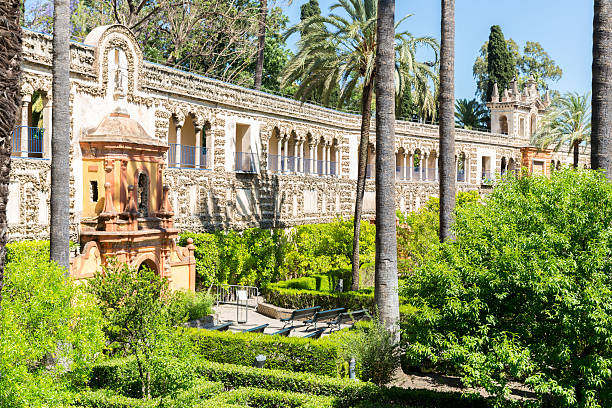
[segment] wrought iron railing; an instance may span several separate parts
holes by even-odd
[[[176,168],[189,168],[206,169],[208,168],[207,155],[207,148],[173,143],[169,143],[168,158],[168,166]],[[178,151],[179,155],[176,155]]]
[[[256,173],[255,162],[255,154],[246,152],[235,152],[235,165],[234,169],[236,172],[247,173]]]
[[[13,132],[12,145],[12,151],[14,156],[31,157],[42,157],[43,153],[44,132],[44,128],[21,126],[17,126]],[[26,142],[24,138],[27,138],[27,149],[22,148],[22,142]]]
[[[465,182],[466,177],[465,176],[465,170],[458,170],[457,173],[457,182]]]

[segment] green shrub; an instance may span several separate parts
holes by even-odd
[[[307,372],[332,376],[339,376],[343,365],[339,355],[338,344],[333,339],[325,338],[314,340],[301,338],[274,336],[269,336],[261,334],[221,332],[195,329],[183,329],[183,333],[192,341],[195,352],[201,357],[211,361],[249,366],[253,365],[256,356],[262,354],[266,356],[266,367],[298,372]]]
[[[7,255],[0,313],[0,405],[4,408],[29,406],[36,407],[60,404],[68,398],[67,389],[71,386],[82,384],[89,376],[90,367],[97,360],[104,345],[104,337],[102,331],[102,319],[92,297],[84,293],[79,285],[74,285],[67,279],[65,270],[49,260],[49,242],[21,242],[7,245]],[[57,370],[47,370],[46,366],[53,358],[57,360]]]
[[[213,313],[212,307],[215,301],[213,296],[205,292],[177,291],[173,293],[168,305],[170,309],[171,320],[177,324],[182,322],[199,319]]]
[[[274,390],[268,390],[257,388],[240,388],[224,393],[218,395],[208,402],[207,406],[216,406],[217,402],[246,406],[262,408],[296,408],[300,407],[307,408],[330,408],[335,407],[335,399],[331,397],[326,397],[296,393],[291,393]]]
[[[98,390],[94,391],[83,391],[77,394],[74,402],[78,407],[101,408],[153,408],[159,406],[159,401],[155,399],[147,400],[128,397],[114,393],[108,390]]]
[[[380,386],[384,385],[390,382],[393,378],[394,373],[400,365],[400,354],[399,345],[394,343],[392,334],[387,330],[382,322],[376,317],[371,321],[361,325],[358,330],[353,330],[352,336],[347,336],[343,344],[342,349],[345,361],[351,358],[355,358],[359,368],[359,378],[366,381],[370,381]]]
[[[316,274],[270,284],[267,286],[275,286],[281,288],[306,290],[326,292],[333,292],[337,285],[340,279],[344,279],[344,288],[350,287],[350,283],[351,273],[350,269],[342,269],[340,270],[331,270],[324,274]]]
[[[206,287],[216,284],[237,284],[257,286],[264,286],[270,282],[311,275],[326,275],[329,271],[350,269],[350,260],[352,249],[352,221],[338,220],[328,224],[318,224],[298,226],[288,231],[281,229],[250,229],[240,232],[233,231],[197,234],[193,233],[181,233],[180,245],[186,245],[187,239],[192,238],[195,246],[196,268],[196,283],[198,287]],[[374,261],[374,226],[364,221],[361,226],[360,249],[360,258],[363,265]],[[350,286],[350,274],[345,277],[345,287]]]
[[[467,385],[481,386],[502,398],[508,393],[508,381],[518,377],[543,397],[555,396],[558,406],[612,406],[612,253],[612,185],[599,172],[564,170],[554,172],[550,177],[527,177],[502,181],[486,198],[484,204],[464,206],[458,210],[454,230],[456,239],[443,247],[439,255],[418,270],[402,291],[421,311],[405,322],[403,336],[412,365],[427,361],[454,367]]]
[[[199,378],[193,388],[177,393],[174,404],[178,407],[197,406],[196,402],[220,392],[224,388],[235,389],[245,387],[250,389],[257,388],[278,391],[285,393],[302,393],[323,396],[334,397],[334,406],[341,408],[353,407],[362,402],[367,404],[359,406],[375,406],[376,402],[384,406],[395,406],[433,407],[452,406],[457,408],[470,407],[490,407],[489,402],[476,394],[448,392],[438,392],[431,390],[424,390],[378,387],[371,383],[298,372],[218,363],[207,361],[201,361],[196,364],[196,374]],[[101,381],[121,381],[121,377],[129,381],[137,381],[136,365],[127,358],[113,362],[100,364],[93,369],[97,381],[92,380],[91,386],[102,387],[117,386]],[[231,402],[220,397],[212,406],[205,403],[201,406],[224,407]],[[115,370],[122,374],[110,374],[108,370]]]
[[[310,290],[292,289],[283,288],[281,284],[271,284],[262,289],[262,294],[268,303],[284,308],[297,309],[319,306],[323,309],[330,309],[343,307],[349,310],[357,310],[365,308],[373,311],[374,302],[373,289],[363,289],[358,291],[340,292],[326,292]]]

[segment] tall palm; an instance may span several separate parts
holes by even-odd
[[[612,0],[594,0],[593,36],[592,94],[592,125],[591,148],[591,166],[595,169],[604,169],[608,178],[612,180],[612,54]]]
[[[69,161],[70,139],[70,110],[69,103],[70,89],[69,78],[70,56],[69,51],[70,31],[70,0],[54,0],[53,41],[52,71],[53,77],[52,88],[53,98],[52,115],[53,119],[52,132],[51,191],[50,258],[66,269],[68,274],[69,262],[69,209],[70,205],[69,196],[70,165]]]
[[[452,236],[451,229],[452,219],[455,203],[456,178],[455,173],[455,146],[454,131],[455,127],[454,116],[454,48],[455,26],[455,5],[454,0],[441,0],[441,39],[440,62],[440,87],[439,96],[440,116],[439,120],[440,148],[439,169],[440,191],[440,223],[439,236],[441,243],[447,240]]]
[[[2,41],[0,45],[0,76],[3,80],[3,91],[0,95],[0,146],[0,310],[2,305],[2,292],[4,281],[4,269],[6,256],[7,226],[7,219],[6,210],[8,199],[10,166],[11,166],[12,135],[15,128],[20,99],[19,95],[20,85],[19,80],[21,68],[21,28],[20,24],[21,8],[20,0],[8,0],[0,3],[0,30],[0,37]]]
[[[354,236],[352,262],[352,289],[359,289],[359,237],[363,198],[365,189],[367,154],[371,121],[371,109],[376,73],[375,65],[377,6],[376,0],[339,0],[330,10],[340,9],[348,18],[333,13],[328,16],[313,16],[291,28],[286,32],[287,37],[296,32],[306,33],[298,42],[298,52],[287,65],[282,79],[285,86],[298,82],[299,86],[296,97],[305,100],[312,95],[321,96],[323,103],[328,104],[333,92],[337,89],[335,85],[340,84],[340,92],[337,105],[341,106],[355,92],[361,90],[361,112],[362,116],[361,133],[358,157],[358,174],[354,224]],[[410,71],[416,64],[416,51],[419,46],[426,46],[434,51],[436,63],[438,46],[434,38],[428,37],[413,37],[408,31],[395,32],[394,40],[395,48],[396,92],[400,93],[409,89],[432,93],[431,88],[425,75],[416,75]],[[406,16],[395,25],[396,29],[408,16]],[[434,98],[421,98],[428,101]]]
[[[486,126],[488,115],[487,109],[476,99],[469,100],[465,99],[458,99],[455,103],[455,124],[466,129],[478,129]]]
[[[555,98],[552,102],[547,113],[543,117],[537,130],[532,136],[532,144],[540,148],[550,148],[552,145],[554,151],[558,151],[562,149],[573,149],[573,163],[574,167],[578,167],[579,155],[579,147],[583,142],[589,143],[591,139],[591,110],[589,101],[591,96],[588,93],[583,95],[573,92],[568,92],[562,96]]]
[[[395,0],[378,0],[378,10],[376,56],[376,137],[376,199],[376,247],[375,270],[375,300],[381,320],[394,335],[394,340],[399,343],[399,308],[397,262],[395,198],[395,88],[394,83],[395,69],[394,28]]]

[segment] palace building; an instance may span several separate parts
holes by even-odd
[[[110,255],[138,265],[145,264],[174,278],[176,287],[191,287],[193,247],[180,248],[174,243],[180,229],[194,232],[258,227],[269,228],[323,222],[353,215],[357,173],[357,158],[361,117],[238,86],[146,61],[134,36],[124,26],[116,25],[95,28],[82,43],[71,42],[71,148],[71,238],[81,244],[82,255],[73,262],[74,273],[83,277]],[[7,213],[10,240],[48,239],[49,217],[52,105],[51,36],[24,30],[23,46],[22,107],[13,141],[13,156]],[[516,82],[500,96],[496,89],[490,103],[492,132],[456,129],[457,189],[487,191],[499,176],[525,167],[529,172],[546,174],[573,159],[565,152],[538,151],[528,143],[551,99],[539,94],[534,81],[529,81],[520,93]],[[417,209],[438,192],[438,126],[399,120],[396,125],[396,205],[402,213]],[[372,122],[363,215],[373,218],[375,206],[375,130]],[[586,165],[589,152],[582,152],[581,162]]]

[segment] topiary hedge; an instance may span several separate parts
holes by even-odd
[[[298,309],[319,306],[323,309],[330,309],[343,307],[349,310],[357,310],[365,308],[372,310],[374,309],[374,301],[373,290],[370,288],[357,291],[341,292],[327,292],[315,290],[296,289],[284,288],[282,282],[274,284],[270,284],[262,289],[262,294],[265,298],[267,302],[279,307],[294,309]]]
[[[248,366],[252,366],[256,356],[262,354],[266,356],[266,367],[271,368],[297,372],[305,372],[336,377],[340,375],[343,365],[339,350],[339,345],[331,338],[325,338],[314,340],[301,338],[274,336],[268,336],[263,334],[222,332],[194,329],[184,329],[185,335],[189,337],[194,345],[194,349],[201,357],[211,361]]]

